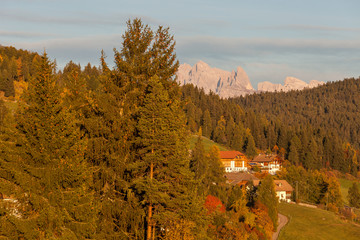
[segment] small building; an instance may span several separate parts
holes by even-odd
[[[220,159],[225,169],[225,172],[233,172],[248,171],[248,160],[246,156],[242,153],[238,151],[220,151]]]
[[[274,180],[275,188],[276,193],[279,200],[279,201],[283,201],[290,202],[291,200],[291,196],[294,189],[293,188],[286,180]],[[259,185],[261,181],[259,180],[253,180],[254,186],[258,186]]]
[[[253,157],[255,158],[251,161],[249,163],[250,166],[255,167],[255,166],[259,167],[261,171],[263,171],[267,172],[272,175],[275,175],[277,171],[279,171],[281,168],[281,158],[277,155],[271,154],[273,155],[262,154],[257,155],[259,156]]]
[[[228,172],[230,173],[226,173],[225,176],[227,180],[226,182],[229,184],[236,186],[247,186],[249,183],[254,181],[255,180],[259,180],[258,178],[249,173],[245,172]]]
[[[293,191],[293,187],[285,180],[274,180],[275,186],[275,190],[279,199],[279,201],[283,201],[290,202],[291,200],[291,196]]]

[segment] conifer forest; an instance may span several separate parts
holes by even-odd
[[[127,28],[113,53],[99,52],[99,66],[82,66],[71,61],[62,69],[58,69],[55,60],[49,58],[46,52],[38,53],[0,46],[0,239],[185,239],[271,239],[278,226],[278,201],[275,190],[274,179],[286,179],[294,188],[298,184],[303,187],[296,189],[304,202],[324,205],[339,212],[343,207],[337,174],[347,175],[356,178],[360,177],[359,167],[360,131],[360,79],[351,78],[327,83],[316,88],[290,92],[258,93],[236,98],[224,99],[213,93],[205,94],[203,90],[191,85],[180,86],[175,80],[179,64],[176,55],[175,39],[168,28],[160,27],[153,29],[137,18],[127,22]],[[283,169],[275,176],[257,173],[262,180],[260,186],[244,187],[228,184],[220,158],[219,148],[215,145],[206,150],[203,143],[205,137],[231,150],[243,152],[249,160],[261,153],[275,154],[283,161]],[[349,205],[360,207],[359,187],[355,184],[349,191]],[[190,139],[195,137],[195,146],[190,150]],[[291,196],[295,202],[298,196]]]

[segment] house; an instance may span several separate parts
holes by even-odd
[[[251,174],[246,172],[229,172],[225,174],[225,176],[227,180],[226,182],[229,184],[236,186],[247,186],[249,183],[254,181],[255,180],[260,180]]]
[[[240,152],[238,151],[220,151],[220,159],[225,169],[225,172],[233,172],[248,171],[248,160],[246,156]]]
[[[262,154],[257,155],[259,156],[255,156],[253,160],[249,162],[249,164],[252,168],[256,166],[260,168],[261,171],[264,171],[269,173],[270,174],[275,175],[277,171],[279,171],[281,168],[281,159],[278,155],[270,154],[272,155]]]
[[[279,199],[279,201],[283,201],[290,202],[291,200],[291,196],[293,191],[293,187],[285,180],[274,180],[275,186],[275,190]]]
[[[292,186],[285,180],[274,180],[275,188],[276,193],[279,200],[279,201],[283,201],[290,202],[292,193],[294,190]],[[254,186],[258,186],[259,185],[261,181],[259,180],[253,180]]]

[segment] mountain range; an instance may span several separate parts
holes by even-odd
[[[220,97],[225,98],[241,96],[258,92],[269,92],[282,91],[286,92],[292,90],[301,90],[305,88],[312,88],[324,84],[324,82],[313,80],[308,83],[294,77],[286,77],[284,84],[276,84],[269,82],[262,82],[258,84],[258,88],[256,91],[252,86],[248,76],[242,67],[237,67],[236,71],[231,71],[231,72],[216,68],[213,68],[203,61],[199,61],[193,66],[185,63],[180,65],[177,74],[177,79],[180,85],[191,84],[203,89],[207,94],[211,91],[219,95]]]

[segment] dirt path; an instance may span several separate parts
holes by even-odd
[[[288,218],[285,216],[281,214],[278,214],[278,224],[279,222],[277,229],[277,231],[273,233],[272,239],[275,240],[277,239],[281,229],[285,226],[288,221]]]

